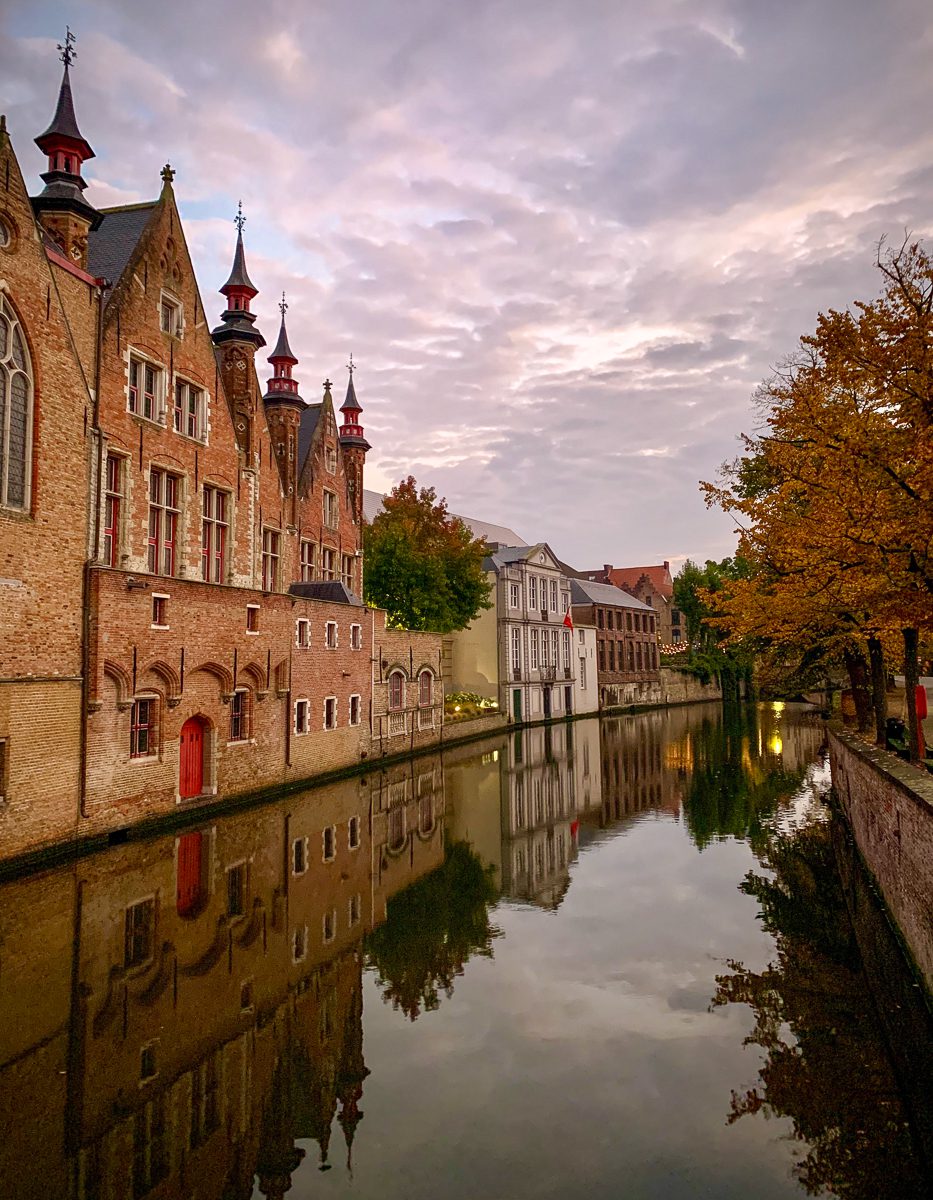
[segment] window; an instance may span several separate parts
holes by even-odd
[[[117,567],[119,559],[120,528],[123,494],[123,458],[109,453],[106,458],[104,527],[102,556],[106,566]]]
[[[246,632],[255,634],[259,632],[259,614],[260,610],[259,605],[246,605]]]
[[[152,626],[156,628],[168,628],[168,611],[167,607],[170,596],[156,593],[152,595]]]
[[[325,490],[323,494],[323,520],[325,527],[332,529],[337,529],[339,524],[339,513],[338,498],[335,493]]]
[[[162,372],[160,368],[143,360],[131,357],[129,362],[128,407],[130,412],[155,422],[160,419],[160,413],[162,390]]]
[[[549,663],[549,641],[547,628],[541,631],[541,655],[540,659],[542,667],[548,667]],[[537,634],[537,629],[533,632]]]
[[[528,601],[530,609],[536,609],[538,605],[537,596],[537,576],[528,576]]]
[[[324,699],[324,730],[334,730],[337,726],[337,701],[335,697],[331,696]]]
[[[361,724],[361,697],[358,693],[350,696],[349,701],[349,726],[355,726]]]
[[[130,755],[132,759],[146,757],[155,754],[156,715],[157,700],[153,698],[142,698],[133,701],[131,713],[131,736]]]
[[[341,573],[341,579],[343,584],[349,591],[353,591],[353,573],[354,559],[352,555],[341,555],[341,562],[342,566]]]
[[[330,862],[334,860],[336,855],[336,826],[330,826],[323,829],[322,834],[322,857],[324,862]]]
[[[227,889],[227,916],[240,916],[245,913],[246,905],[247,877],[247,865],[244,861],[229,868],[226,873]]]
[[[296,646],[305,649],[309,647],[310,641],[310,623],[308,619],[298,619],[296,622]]]
[[[634,645],[629,642],[627,651],[628,667],[629,671],[635,671],[635,658]]]
[[[322,922],[322,936],[325,943],[333,941],[336,935],[337,917],[336,909],[333,908],[324,914]]]
[[[362,626],[359,624],[351,624],[350,629],[350,648],[353,650],[362,650]]]
[[[433,686],[434,678],[432,672],[428,670],[423,670],[419,676],[419,705],[424,706],[429,706],[433,705]]]
[[[205,440],[207,427],[205,397],[205,393],[194,385],[182,380],[176,381],[173,411],[173,427],[175,431],[193,439]]]
[[[309,701],[306,699],[300,699],[295,702],[294,732],[297,736],[309,733]]]
[[[15,314],[4,296],[0,295],[0,505],[16,509],[28,509],[31,480],[31,450],[33,415],[33,377],[24,335]]]
[[[299,926],[293,931],[292,944],[292,959],[295,964],[305,959],[307,946],[307,926]]]
[[[228,526],[228,494],[212,486],[205,486],[203,493],[202,534],[202,577],[206,582],[221,583],[226,582],[226,557]]]
[[[520,674],[521,670],[521,628],[516,626],[511,629],[510,637],[511,645],[511,661],[513,672]]]
[[[211,1054],[198,1066],[192,1070],[190,1144],[192,1149],[204,1143],[211,1134],[220,1127],[219,1082],[219,1073],[218,1065],[219,1053],[215,1052]]]
[[[562,595],[562,611],[565,615],[569,611],[570,607],[570,594],[565,591]]]
[[[559,666],[560,631],[554,628],[551,632],[552,652],[552,662],[555,667]]]
[[[348,826],[348,845],[351,850],[359,848],[360,844],[360,820],[358,816],[354,815],[349,819]]]
[[[631,612],[626,612],[626,629],[628,632],[632,632],[632,616]]]
[[[246,688],[236,689],[231,698],[230,707],[230,741],[245,741],[249,739],[250,735],[251,714],[250,693]]]
[[[403,706],[404,680],[402,673],[396,670],[391,673],[389,679],[389,708],[392,710],[400,710]]]
[[[179,504],[180,478],[154,466],[150,471],[149,519],[148,530],[148,569],[150,573],[171,576],[175,574],[175,559],[177,528],[180,509]]]
[[[599,642],[598,647],[598,671],[605,671],[605,646],[603,642]]]
[[[293,841],[292,852],[292,873],[295,875],[300,875],[305,873],[308,867],[307,856],[307,838],[298,838]]]
[[[360,922],[361,916],[361,895],[358,893],[350,898],[348,908],[348,925],[352,927]]]
[[[586,670],[586,659],[583,657],[580,658],[579,675],[580,688],[585,691],[587,687]]]
[[[326,547],[322,547],[321,552],[321,577],[325,580],[334,580],[336,576],[336,551],[332,548]]]
[[[306,540],[302,540],[300,546],[300,578],[302,582],[314,581],[315,576],[316,547],[314,542]]]
[[[132,1184],[134,1200],[139,1200],[169,1175],[169,1152],[166,1096],[164,1092],[155,1097],[135,1114],[133,1126],[133,1149]]]
[[[337,449],[331,446],[326,446],[324,455],[325,459],[325,466],[327,471],[331,474],[335,474],[337,467]]]
[[[556,579],[550,579],[550,610],[557,613],[558,607],[558,584]]]
[[[608,644],[608,667],[609,671],[614,671],[616,663],[615,652],[615,642],[611,640]]]
[[[332,649],[336,649],[338,645],[338,626],[336,621],[327,621],[325,624],[325,648]]]
[[[571,667],[571,641],[569,631],[563,631],[562,637],[563,639],[563,663],[565,670],[569,671]]]
[[[125,908],[125,932],[124,965],[127,969],[147,962],[152,958],[154,949],[155,899],[150,897]]]
[[[533,671],[539,667],[539,630],[533,626],[530,630],[530,667]]]
[[[280,553],[280,532],[272,529],[264,529],[262,544],[262,587],[264,591],[274,591],[278,588]]]
[[[514,609],[518,609],[520,602],[519,584],[514,582],[509,584],[509,606]]]
[[[182,327],[182,309],[180,304],[173,299],[163,294],[160,303],[160,323],[162,332],[177,337],[181,337]]]

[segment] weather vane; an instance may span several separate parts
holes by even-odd
[[[349,361],[347,365],[347,368],[351,375],[355,368],[353,360],[352,350],[349,356]]]
[[[282,293],[282,298],[280,303],[278,307],[282,315],[283,322],[288,308],[285,297],[284,289]]]
[[[74,60],[76,56],[76,51],[74,48],[75,36],[70,30],[70,26],[66,25],[66,36],[64,44],[58,44],[57,49],[59,50],[61,60],[67,68]]]
[[[242,199],[238,203],[238,209],[237,214],[234,220],[240,234],[242,234],[243,227],[246,222],[246,219],[242,211]]]

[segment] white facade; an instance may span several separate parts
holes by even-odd
[[[578,714],[599,712],[599,690],[597,673],[598,667],[596,651],[596,627],[578,624],[572,634],[573,652],[575,663],[574,696],[574,711]]]

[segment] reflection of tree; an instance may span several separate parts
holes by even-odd
[[[812,824],[792,836],[770,836],[763,863],[776,873],[773,878],[750,872],[741,889],[759,901],[763,923],[776,939],[777,960],[760,973],[730,961],[730,973],[718,977],[713,1006],[736,1002],[750,1005],[756,1024],[746,1043],[761,1046],[766,1055],[757,1086],[741,1094],[733,1091],[729,1123],[758,1112],[791,1118],[795,1137],[810,1147],[795,1168],[801,1184],[810,1195],[828,1191],[851,1200],[902,1200],[927,1194],[921,1190],[922,1169],[916,1159],[905,1111],[864,978],[836,870],[828,825]]]
[[[466,961],[473,955],[492,957],[492,939],[499,934],[488,919],[488,906],[497,899],[492,867],[485,867],[466,841],[447,845],[444,865],[388,901],[386,922],[369,934],[366,944],[367,964],[375,968],[385,998],[415,1021],[420,1012],[439,1008],[441,989],[448,998],[452,995],[454,978],[462,973]]]
[[[761,834],[761,818],[774,812],[780,800],[787,798],[804,777],[804,769],[787,772],[780,755],[758,754],[758,713],[752,706],[739,709],[725,709],[721,723],[706,720],[692,733],[693,769],[683,808],[690,834],[700,850],[716,839],[728,836],[750,839],[754,843]]]

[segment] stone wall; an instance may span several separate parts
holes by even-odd
[[[843,730],[830,732],[830,751],[833,786],[851,828],[858,849],[875,880],[925,984],[929,996],[933,997],[933,779],[889,753],[867,745]]]
[[[717,682],[703,683],[697,676],[674,667],[662,667],[660,673],[660,703],[665,704],[690,703],[722,699],[721,689]]]

